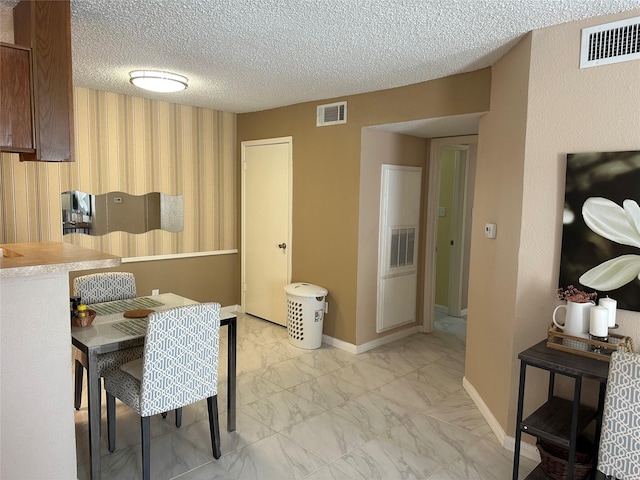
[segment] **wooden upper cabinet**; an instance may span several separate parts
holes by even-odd
[[[33,153],[35,149],[33,130],[31,69],[31,49],[11,44],[0,43],[0,113],[0,151],[21,151],[27,153]]]
[[[14,7],[14,38],[17,45],[32,48],[33,115],[35,146],[35,153],[20,153],[21,160],[56,161],[73,161],[74,133],[73,98],[71,54],[71,35],[70,2],[41,0],[33,1],[23,0]]]

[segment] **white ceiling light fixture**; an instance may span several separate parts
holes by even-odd
[[[177,74],[161,71],[138,70],[129,72],[130,78],[130,82],[137,87],[156,92],[166,93],[182,91],[188,87],[188,78]]]

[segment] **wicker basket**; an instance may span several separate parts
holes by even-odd
[[[568,458],[569,454],[568,449],[543,440],[538,439],[536,445],[540,454],[541,460],[541,466],[544,473],[555,480],[566,480],[568,469]],[[583,438],[579,438],[577,445],[575,456],[573,475],[573,480],[584,480],[595,466],[595,453],[590,442]]]

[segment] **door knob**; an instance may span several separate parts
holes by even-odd
[[[283,242],[283,243],[278,244],[278,247],[282,249],[286,249],[286,243]]]

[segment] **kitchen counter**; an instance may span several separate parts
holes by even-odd
[[[62,242],[45,242],[43,243],[20,243],[0,245],[3,250],[3,255],[0,259],[0,278],[27,276],[83,270],[114,267],[120,265],[120,257]]]
[[[21,243],[0,245],[3,251],[0,261],[0,377],[2,381],[0,392],[0,438],[11,440],[0,443],[0,478],[50,478],[73,480],[78,479],[75,444],[75,428],[73,412],[71,329],[69,309],[69,272],[74,271],[116,267],[122,262],[119,257],[61,242]]]

